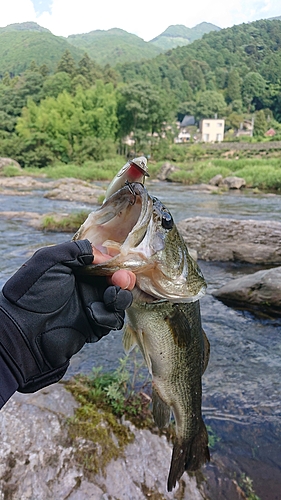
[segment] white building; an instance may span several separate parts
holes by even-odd
[[[200,123],[200,130],[203,142],[219,142],[223,141],[224,137],[224,129],[225,123],[224,119],[203,119]]]

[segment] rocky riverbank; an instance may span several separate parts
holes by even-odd
[[[29,195],[32,190],[40,190],[44,191],[43,197],[53,199],[75,201],[80,201],[91,204],[97,204],[103,197],[105,193],[105,189],[96,185],[93,183],[73,178],[66,178],[53,181],[49,180],[40,179],[29,176],[4,177],[0,176],[0,193],[3,195],[10,195],[19,196]]]
[[[276,266],[281,264],[281,223],[273,221],[245,220],[203,217],[193,217],[195,218],[186,219],[178,223],[178,227],[184,238],[188,246],[195,249],[198,254],[198,258],[208,261],[234,261],[265,265],[272,265]]]
[[[15,394],[0,413],[0,434],[1,438],[0,461],[0,497],[15,500],[21,499],[30,500],[51,500],[55,499],[66,500],[108,499],[141,500],[152,497],[156,499],[185,499],[202,500],[206,498],[202,489],[197,484],[196,478],[185,474],[176,491],[172,493],[166,493],[166,481],[170,463],[171,447],[164,436],[160,437],[147,430],[138,430],[128,422],[135,437],[133,443],[128,445],[123,456],[109,463],[104,474],[95,474],[86,472],[76,459],[77,450],[86,457],[88,448],[88,442],[80,438],[73,440],[68,436],[66,419],[72,416],[77,405],[70,393],[66,391],[62,384],[56,384],[31,395]]]
[[[228,478],[223,471],[224,467],[219,458],[214,454],[211,465],[206,467],[196,476],[185,473],[174,491],[169,494],[166,490],[166,484],[170,463],[172,446],[165,437],[154,434],[147,430],[139,430],[128,422],[123,422],[134,433],[134,439],[117,460],[110,460],[104,474],[89,473],[77,460],[77,452],[86,459],[90,443],[81,438],[71,439],[68,433],[67,419],[73,416],[77,403],[69,392],[65,389],[63,384],[55,384],[34,394],[26,395],[16,393],[0,412],[0,435],[1,439],[0,460],[0,498],[12,500],[22,499],[27,500],[121,500],[144,500],[148,499],[161,500],[210,500],[209,491],[215,492],[216,498],[226,494],[233,500],[247,499],[234,478]]]

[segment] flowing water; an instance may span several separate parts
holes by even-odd
[[[281,500],[281,318],[269,319],[258,318],[249,313],[229,308],[212,296],[211,292],[233,278],[257,271],[257,267],[233,263],[209,263],[200,261],[199,263],[208,284],[208,292],[201,302],[202,322],[211,345],[210,361],[203,378],[203,413],[205,420],[215,434],[217,441],[211,453],[214,460],[203,470],[209,479],[209,495],[212,500],[237,498],[217,479],[223,469],[224,477],[240,479],[244,473],[251,478],[257,495],[263,500]],[[151,182],[148,186],[150,192],[161,199],[171,211],[176,221],[189,217],[198,216],[229,217],[281,221],[281,197],[277,195],[255,195],[249,192],[231,192],[216,196],[212,194],[189,190],[181,185]],[[2,235],[0,243],[0,286],[4,283],[9,277],[37,247],[69,240],[72,235],[57,233],[45,233],[29,226],[19,217],[11,220],[1,217]],[[93,366],[102,366],[106,370],[116,368],[123,353],[120,332],[112,332],[99,343],[86,345],[71,361],[67,377],[79,372],[90,373]],[[78,211],[92,208],[82,203],[55,201],[44,198],[42,189],[27,196],[0,196],[0,211],[24,211],[41,213]]]

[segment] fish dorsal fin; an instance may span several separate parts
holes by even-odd
[[[128,324],[126,324],[124,328],[123,338],[122,340],[125,353],[128,354],[132,351],[137,344],[136,335],[136,334],[132,327]]]
[[[166,427],[169,425],[170,419],[170,415],[171,413],[170,408],[163,400],[159,395],[155,388],[153,386],[152,393],[153,415],[154,420],[156,425],[161,429]]]
[[[203,342],[203,346],[204,346],[203,350],[202,369],[202,374],[204,373],[207,367],[209,361],[210,353],[210,344],[205,332],[202,327]]]

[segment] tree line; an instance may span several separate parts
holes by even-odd
[[[238,128],[244,117],[255,116],[255,134],[261,137],[271,125],[280,135],[281,107],[281,21],[260,21],[255,23],[237,26],[216,32],[212,32],[188,46],[172,50],[151,60],[120,65],[113,68],[108,65],[102,67],[96,63],[85,53],[81,60],[76,64],[69,51],[65,51],[54,72],[50,73],[45,63],[39,67],[34,63],[19,76],[12,77],[7,73],[0,83],[0,156],[11,156],[19,161],[22,166],[43,166],[56,161],[82,163],[90,159],[100,160],[116,152],[117,145],[122,143],[122,138],[133,131],[137,150],[158,147],[161,141],[172,141],[174,133],[172,125],[186,114],[194,115],[197,120],[216,116],[226,118],[226,126],[229,130]]]

